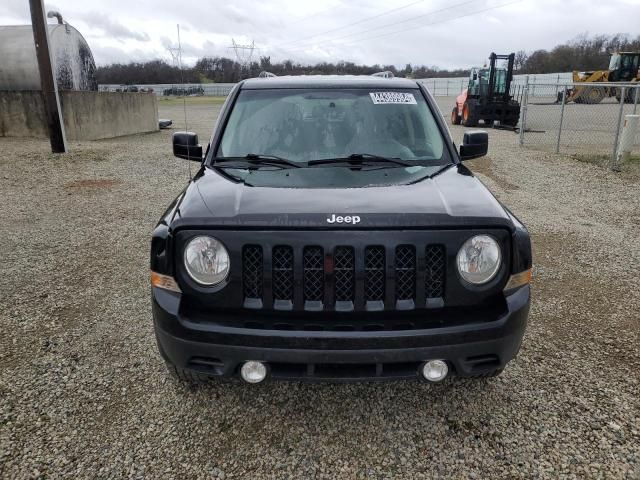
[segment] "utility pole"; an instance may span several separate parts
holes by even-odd
[[[41,83],[42,95],[46,114],[52,153],[65,153],[67,149],[65,133],[56,80],[53,70],[53,64],[49,47],[49,39],[47,22],[45,18],[43,0],[29,0],[33,33]]]

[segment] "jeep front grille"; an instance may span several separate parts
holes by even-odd
[[[444,305],[446,271],[446,253],[444,245],[400,245],[391,249],[378,245],[355,248],[351,246],[337,246],[328,248],[312,245],[294,248],[287,245],[280,245],[269,248],[256,245],[247,245],[243,248],[242,269],[243,292],[245,297],[244,305],[249,308],[272,308],[278,310],[288,310],[297,309],[311,311],[333,310],[338,311],[353,311],[408,310],[427,307],[440,307]]]

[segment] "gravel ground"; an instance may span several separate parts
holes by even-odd
[[[166,205],[186,185],[188,164],[170,156],[170,131],[132,137],[71,145],[72,154],[52,156],[45,141],[0,139],[0,188],[4,210],[0,250],[0,469],[0,478],[463,478],[640,478],[640,281],[640,193],[638,179],[563,157],[518,149],[515,134],[491,130],[490,156],[470,163],[480,177],[531,229],[535,252],[534,300],[528,329],[520,355],[499,378],[486,381],[458,381],[433,386],[409,383],[336,385],[270,384],[255,388],[235,383],[192,389],[171,381],[157,352],[153,335],[148,287],[148,235]],[[218,107],[190,105],[191,126],[206,140]],[[162,105],[160,116],[181,119],[181,106]],[[454,126],[453,135],[460,140],[463,129]]]

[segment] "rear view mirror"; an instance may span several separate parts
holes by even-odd
[[[487,131],[477,130],[464,132],[463,143],[460,147],[460,157],[462,161],[485,156],[488,150],[488,135]]]
[[[198,137],[196,133],[190,132],[175,132],[173,135],[173,153],[175,157],[201,162],[203,152],[202,147],[198,142]]]

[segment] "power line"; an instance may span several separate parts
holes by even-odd
[[[286,45],[291,43],[295,43],[303,41],[337,31],[357,25],[380,17],[384,15],[405,9],[422,2],[425,0],[418,0],[411,3],[382,12],[373,16],[367,17],[363,19],[353,22],[349,24],[334,28],[329,30],[305,37],[299,39],[285,42],[279,46]]]
[[[463,2],[439,9],[435,10],[410,18],[367,29],[361,31],[348,34],[328,40],[330,42],[363,34],[372,31],[386,28],[405,23],[411,22],[421,18],[427,17],[445,11],[461,7],[474,2],[478,0],[468,0]],[[306,48],[308,48],[313,42],[307,45],[303,45],[285,50],[286,51],[294,51]]]
[[[517,3],[519,3],[523,0],[515,0],[513,1],[490,7],[489,7],[448,19],[433,22],[408,28],[361,39],[356,40],[355,42],[351,43],[341,44],[344,46],[355,45],[363,41],[389,36],[421,28],[428,26],[447,22],[452,21],[474,15],[488,11],[493,10]]]
[[[433,25],[452,21],[507,6],[513,4],[521,2],[523,0],[517,0],[478,10],[465,14],[446,19],[431,22],[390,32],[354,40],[353,42],[343,43],[339,45],[341,47],[354,45],[358,45],[362,42],[374,39],[393,35]],[[470,3],[475,0],[468,0],[468,1],[440,10],[441,11],[450,9]],[[387,24],[384,28],[398,24],[405,23],[409,20],[404,20],[399,22],[395,22],[391,24]],[[421,18],[437,12],[432,12],[429,14],[424,14],[419,17],[415,17],[410,20],[414,20],[417,18]],[[293,51],[308,48],[307,46],[284,51]],[[358,33],[359,34],[374,30],[376,29],[370,29]],[[336,41],[341,38],[338,38],[330,41]]]
[[[294,19],[291,20],[292,23],[303,23],[313,18],[331,11],[332,11],[336,10],[333,8],[327,8],[329,9],[324,9],[305,16]]]

